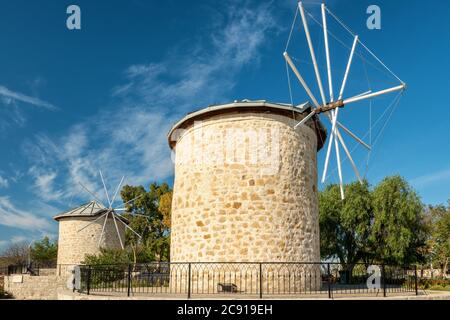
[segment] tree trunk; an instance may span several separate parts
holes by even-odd
[[[135,271],[135,269],[137,262],[137,253],[136,255],[137,244],[136,246],[131,243],[131,245],[133,253],[133,271]]]
[[[447,274],[449,259],[450,258],[446,258],[444,264],[443,263],[442,273],[442,277],[445,278],[446,278]]]

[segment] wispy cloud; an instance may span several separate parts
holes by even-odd
[[[7,188],[9,187],[9,183],[8,179],[4,178],[5,177],[0,176],[0,188]]]
[[[261,48],[270,33],[277,29],[275,19],[269,5],[265,4],[254,8],[239,6],[227,7],[225,24],[217,25],[208,40],[194,44],[189,48],[179,48],[165,60],[155,63],[131,65],[124,72],[124,82],[112,90],[113,106],[94,115],[87,121],[79,123],[57,138],[40,135],[29,141],[24,149],[32,162],[33,170],[29,171],[33,178],[36,194],[45,200],[58,199],[64,202],[83,193],[76,182],[80,181],[94,191],[100,191],[101,186],[97,177],[98,169],[102,169],[110,182],[112,178],[119,179],[122,174],[128,176],[127,183],[136,184],[144,184],[171,176],[173,168],[166,135],[172,124],[187,112],[212,103],[231,99],[227,96],[237,82],[236,77],[243,67],[259,60]]]
[[[20,209],[13,204],[8,197],[0,197],[0,224],[5,226],[28,230],[34,231],[39,230],[47,230],[51,227],[48,219],[43,218],[36,215],[27,211]]]
[[[12,243],[18,243],[26,241],[27,238],[23,236],[13,236],[10,241]]]
[[[435,172],[430,173],[410,180],[411,184],[417,188],[421,188],[434,184],[447,181],[450,181],[450,169],[444,169],[446,170],[442,170]]]
[[[39,170],[35,165],[29,169],[29,173],[34,179],[34,184],[33,188],[37,190],[36,191],[40,198],[46,201],[53,201],[57,200],[62,196],[63,192],[59,190],[55,190],[54,185],[55,180],[57,176],[57,172],[51,172],[43,171]]]
[[[46,101],[42,100],[38,98],[29,96],[22,93],[13,91],[9,89],[4,86],[0,85],[0,97],[2,97],[3,102],[7,104],[9,104],[13,102],[13,101],[17,101],[33,105],[34,106],[44,108],[50,110],[57,110],[57,107],[50,103]]]

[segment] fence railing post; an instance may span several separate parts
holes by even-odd
[[[188,266],[188,299],[192,298],[191,297],[191,263],[189,263]]]
[[[87,295],[91,294],[90,293],[91,285],[91,265],[88,266],[87,282]]]
[[[383,291],[383,297],[386,297],[386,282],[387,282],[385,266],[386,265],[382,264],[382,275]]]
[[[264,298],[263,297],[263,278],[262,267],[262,263],[259,263],[259,275],[260,273],[259,281],[259,285],[260,299]]]
[[[127,283],[127,296],[130,297],[131,289],[131,283],[132,279],[131,276],[132,268],[130,263],[128,266]]]
[[[415,277],[414,275],[415,285],[415,294],[418,295],[418,279],[417,270],[417,266],[416,264],[414,269]]]
[[[328,262],[327,267],[327,271],[328,275],[327,273],[328,290],[328,296],[331,300],[332,296],[331,289],[331,278],[330,265]]]

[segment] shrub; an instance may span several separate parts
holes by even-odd
[[[428,279],[423,278],[419,279],[418,284],[419,288],[423,289],[440,290],[450,290],[450,279]]]
[[[5,291],[1,288],[0,289],[0,300],[3,299],[11,299],[14,297],[11,294]]]
[[[133,262],[132,261],[127,252],[123,250],[107,249],[101,248],[99,255],[86,255],[83,264],[94,266],[105,265],[125,265]]]

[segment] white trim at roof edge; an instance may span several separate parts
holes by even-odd
[[[313,106],[308,102],[295,106],[291,105],[291,104],[266,102],[266,100],[254,100],[256,101],[247,100],[237,101],[237,100],[231,103],[218,105],[212,105],[207,107],[200,110],[189,113],[179,121],[173,125],[167,135],[168,139],[169,139],[175,129],[176,129],[185,122],[191,119],[201,115],[206,114],[213,111],[231,109],[235,108],[258,107],[265,107],[289,111],[293,111],[297,113],[303,113]]]

